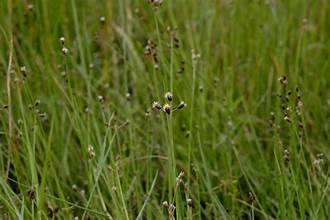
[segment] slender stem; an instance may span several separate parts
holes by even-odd
[[[7,83],[6,83],[8,107],[8,138],[9,136],[8,143],[8,155],[6,175],[6,178],[8,178],[10,169],[10,158],[11,150],[12,152],[11,146],[13,131],[13,127],[12,123],[13,119],[12,113],[11,86],[11,75],[10,77],[12,65],[13,49],[13,36],[11,32],[10,46],[9,53],[9,58],[7,72],[6,76],[7,75],[6,79]]]
[[[171,170],[169,178],[171,178],[170,183],[171,181],[171,189],[174,187],[173,182],[175,183],[176,168],[175,163],[175,153],[174,146],[173,127],[173,113],[172,110],[169,116],[168,125],[169,138],[170,144],[170,149],[169,154],[170,152],[169,158],[170,156],[169,165],[170,165],[169,169]],[[170,49],[170,90],[173,94],[173,72],[174,58],[173,43],[173,39],[171,36]]]
[[[193,123],[193,119],[195,96],[195,90],[196,84],[195,86],[196,76],[196,63],[193,59],[192,64],[193,64],[192,67],[193,74],[192,85],[191,102],[190,107],[190,114],[189,129],[190,131],[188,149],[188,175],[187,173],[188,179],[188,187],[190,184],[191,164],[191,160],[192,142],[192,133]]]

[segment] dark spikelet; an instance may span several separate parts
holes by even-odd
[[[182,109],[186,107],[186,103],[183,101],[182,101],[178,104],[177,109],[181,110],[179,109]]]

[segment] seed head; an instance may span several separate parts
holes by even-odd
[[[158,101],[154,101],[152,104],[152,108],[159,110],[163,108],[162,107],[160,103]]]
[[[38,98],[37,101],[36,99],[34,103],[35,107],[38,107],[40,104],[40,100]]]
[[[290,118],[286,115],[284,118],[285,121],[290,122],[291,122]]]
[[[60,41],[63,46],[65,42],[65,38],[64,37],[60,37]]]
[[[68,54],[69,50],[68,48],[64,47],[62,49],[63,56],[64,55]]]
[[[102,103],[104,102],[104,97],[101,95],[99,95],[98,98],[99,102]]]
[[[318,158],[321,158],[325,155],[323,153],[319,153],[315,156]]]
[[[85,194],[85,189],[84,191],[83,189],[79,191],[80,196],[83,198],[85,198],[86,192]]]
[[[318,158],[314,160],[313,163],[314,166],[319,166],[323,161],[323,159]]]
[[[106,19],[104,16],[101,16],[99,19],[101,23],[105,23]]]
[[[323,153],[320,153],[316,155],[316,159],[313,161],[313,165],[315,166],[319,166],[324,162],[323,157],[324,156]]]
[[[20,71],[23,75],[25,78],[27,75],[27,70],[25,66],[21,66],[20,69]]]
[[[183,73],[185,69],[185,65],[184,67],[185,63],[185,61],[181,61],[179,69],[178,68],[177,73]]]
[[[195,53],[197,52],[193,49],[191,50],[192,58],[193,62],[196,63],[197,63],[197,62],[201,57],[202,56],[198,53]]]
[[[166,92],[165,94],[165,98],[169,101],[171,102],[173,99],[173,94],[170,92]]]
[[[171,112],[171,106],[169,104],[165,104],[163,107],[163,111],[168,114],[172,113]]]
[[[145,116],[148,117],[150,116],[151,110],[149,107],[145,112]]]
[[[178,110],[185,108],[187,104],[183,101],[180,101],[180,102],[177,107],[177,109],[180,109]]]
[[[178,186],[184,183],[183,180],[184,173],[182,170],[176,178],[176,180],[177,186]]]
[[[280,83],[283,85],[287,85],[288,84],[288,80],[287,76],[283,76],[279,78]]]
[[[89,145],[88,148],[88,152],[91,159],[95,157],[95,153],[94,149],[92,145]]]
[[[283,153],[283,157],[286,162],[288,162],[290,159],[290,153],[288,149],[284,149]]]
[[[149,0],[149,3],[156,9],[157,9],[162,5],[163,1],[164,0]]]
[[[255,195],[251,192],[249,192],[249,198],[250,202],[252,202],[256,200],[256,195]]]
[[[169,207],[169,205],[167,201],[163,201],[162,205],[163,205],[164,208],[168,209]]]
[[[125,96],[127,100],[130,100],[131,98],[131,94],[130,93],[126,93]]]
[[[33,6],[34,8],[33,4],[28,4],[28,7],[27,7],[29,11],[33,10]]]
[[[186,201],[188,206],[191,207],[192,207],[193,203],[191,198],[188,198],[187,201]]]
[[[45,112],[41,113],[39,113],[39,117],[40,117],[42,121],[47,121],[48,119],[48,114]]]

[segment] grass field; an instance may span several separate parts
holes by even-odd
[[[330,179],[329,175],[330,139],[330,0],[88,0],[0,0],[0,213],[2,219],[185,219],[241,219],[330,220]]]

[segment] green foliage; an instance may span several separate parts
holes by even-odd
[[[310,1],[306,0],[205,0],[201,1],[175,0],[86,0],[26,1],[0,0],[0,211],[2,219],[76,219],[217,219],[330,219],[329,166],[330,150],[330,5],[327,0]]]

